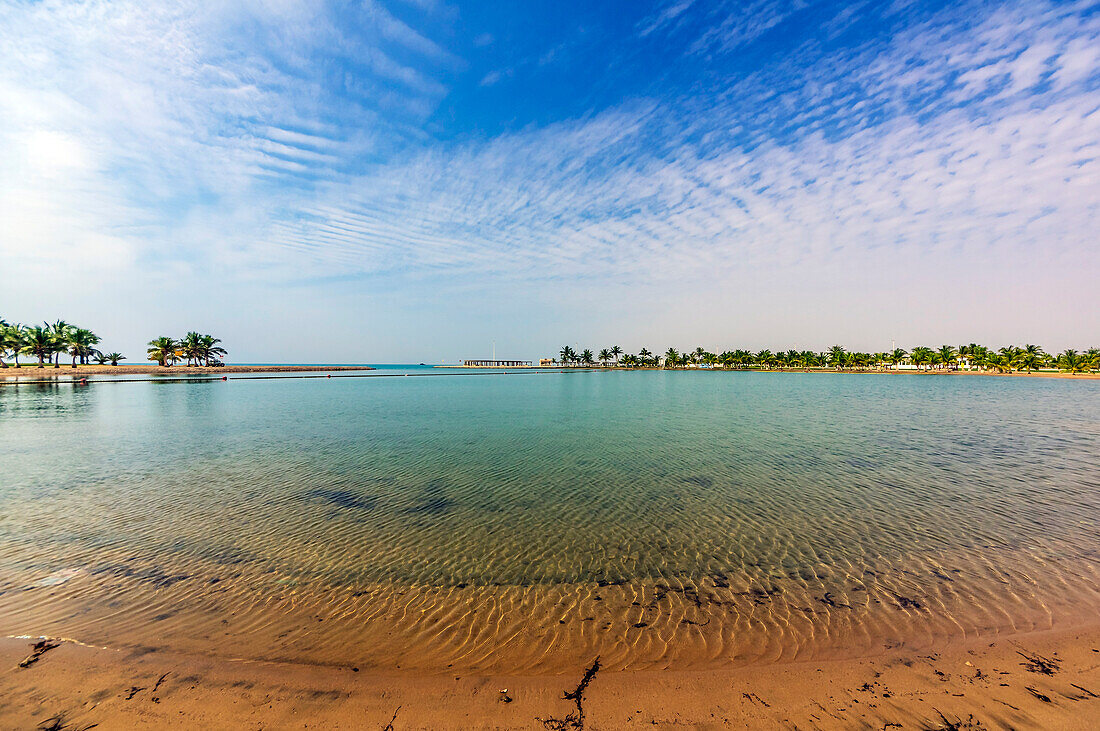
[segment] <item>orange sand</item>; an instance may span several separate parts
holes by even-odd
[[[0,639],[0,728],[34,728],[58,718],[66,729],[166,728],[493,728],[606,729],[684,726],[694,728],[951,728],[1017,728],[1092,729],[1100,715],[1100,623],[1081,628],[968,640],[929,652],[898,648],[870,658],[695,671],[594,672],[577,702],[563,696],[578,689],[587,668],[579,667],[570,675],[511,677],[356,672],[352,667],[231,661],[153,651],[122,651],[64,642],[24,669],[18,664],[32,653],[32,639]]]

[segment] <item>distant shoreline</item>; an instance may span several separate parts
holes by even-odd
[[[228,373],[250,373],[368,371],[376,369],[369,366],[340,366],[264,365],[260,366],[238,365],[228,365],[217,367],[138,365],[134,364],[114,366],[104,365],[79,365],[75,368],[63,363],[59,369],[51,365],[40,368],[36,364],[32,365],[23,364],[18,368],[10,365],[5,369],[0,368],[0,378],[38,379],[64,376],[113,375],[200,376],[217,376]]]
[[[625,371],[747,373],[783,374],[788,373],[811,373],[853,375],[902,375],[925,376],[979,376],[1002,377],[1046,378],[1080,380],[1100,380],[1100,373],[1076,373],[1044,371],[1002,373],[991,371],[887,369],[781,368],[766,369],[757,367],[745,368],[720,368],[678,367],[674,368],[613,366],[567,366],[558,364],[551,366],[483,366],[437,365],[432,367],[439,369],[492,370],[508,371],[515,370],[540,370],[570,372],[577,371]]]
[[[22,364],[17,368],[10,364],[8,368],[0,368],[0,379],[32,380],[110,375],[141,376],[197,376],[214,377],[226,374],[361,371],[374,371],[376,366],[331,365],[230,365],[215,367],[139,365],[133,364],[114,366],[102,365],[79,365],[75,368],[63,363],[59,368],[49,365],[40,368],[35,364]],[[850,375],[972,376],[1038,378],[1079,380],[1100,380],[1100,373],[1070,373],[1045,371],[1000,373],[991,371],[911,370],[876,369],[790,368],[783,369],[743,368],[672,368],[608,366],[557,366],[474,366],[434,365],[434,369],[497,371],[553,371],[570,372],[593,371],[674,371],[783,374],[788,373],[810,373]]]

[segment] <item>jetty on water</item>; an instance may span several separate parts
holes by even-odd
[[[462,360],[463,367],[505,368],[506,367],[532,367],[532,361],[526,360]]]

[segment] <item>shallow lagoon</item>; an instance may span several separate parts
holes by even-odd
[[[231,656],[389,667],[556,670],[601,654],[609,667],[680,667],[869,653],[900,644],[930,645],[951,637],[1070,624],[1100,612],[1100,382],[982,377],[694,372],[455,372],[413,368],[414,377],[0,386],[0,634],[59,634],[98,644],[160,646]]]

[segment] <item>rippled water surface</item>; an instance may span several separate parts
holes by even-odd
[[[601,655],[611,667],[680,667],[867,653],[887,647],[1096,619],[1100,606],[1100,382],[954,376],[648,372],[475,374],[412,369],[424,377],[243,380],[0,386],[0,634],[59,634],[99,644],[165,647],[228,656],[409,668],[553,671]]]

